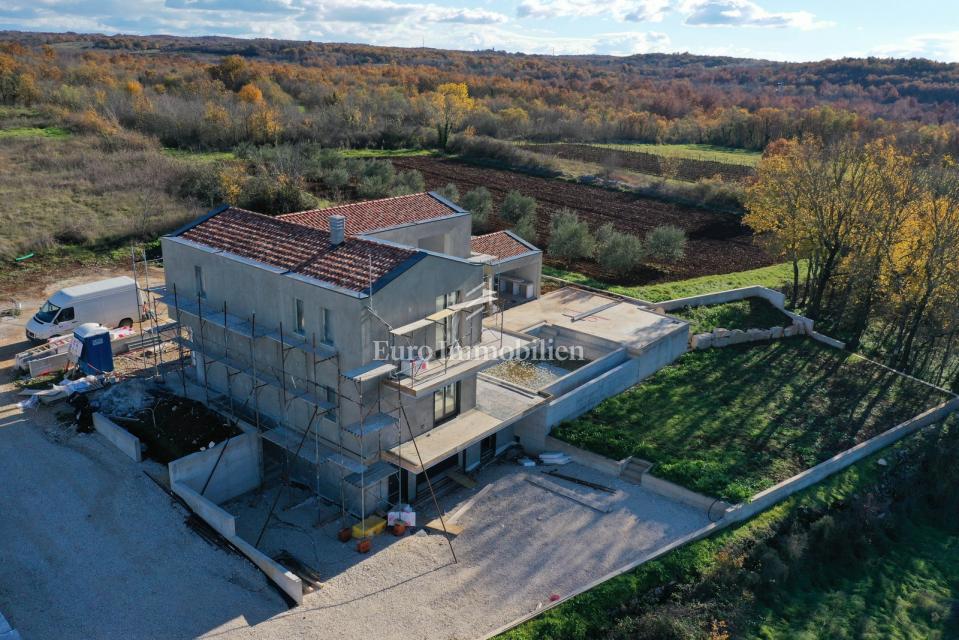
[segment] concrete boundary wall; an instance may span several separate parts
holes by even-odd
[[[762,286],[746,287],[674,299],[652,304],[665,312],[685,307],[693,307],[727,303],[753,297],[763,298],[769,302],[778,309],[785,310],[785,294]]]
[[[96,412],[93,415],[93,424],[96,431],[127,456],[137,462],[142,462],[142,449],[140,440],[137,437],[118,425],[103,414]]]
[[[959,410],[959,397],[955,397],[914,417],[892,428],[850,448],[815,466],[753,496],[748,503],[734,506],[727,511],[724,520],[738,522],[749,518],[767,509],[795,493],[811,486],[863,459],[883,449],[926,426],[942,420],[954,411]]]
[[[845,342],[840,341],[815,331],[810,331],[808,335],[813,339],[834,348],[844,350],[846,346]]]
[[[182,482],[171,482],[171,487],[175,494],[182,498],[197,515],[225,538],[250,560],[273,582],[298,604],[302,604],[303,596],[302,580],[298,577],[236,534],[235,527],[235,517],[230,514]]]

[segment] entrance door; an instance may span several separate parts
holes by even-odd
[[[486,464],[495,457],[496,447],[496,434],[493,434],[483,439],[480,444],[480,464]]]

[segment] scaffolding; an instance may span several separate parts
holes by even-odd
[[[316,334],[290,333],[281,321],[275,329],[263,328],[254,313],[242,317],[224,303],[212,306],[202,295],[184,297],[175,286],[151,286],[148,270],[151,262],[143,251],[130,253],[138,290],[143,292],[153,311],[145,316],[157,332],[157,303],[165,304],[172,319],[179,357],[179,374],[184,396],[187,392],[186,367],[189,349],[207,405],[220,411],[235,423],[242,419],[253,426],[260,437],[283,451],[283,485],[277,493],[257,539],[258,545],[268,528],[283,491],[289,487],[297,458],[315,466],[314,492],[331,503],[338,501],[321,492],[321,465],[332,465],[338,474],[340,517],[345,522],[351,515],[358,516],[365,530],[368,492],[379,486],[378,504],[394,504],[392,495],[383,496],[383,486],[395,475],[399,504],[405,500],[402,469],[381,459],[386,435],[392,433],[399,448],[409,443],[420,457],[417,438],[404,406],[401,387],[394,385],[397,392],[395,406],[384,405],[383,383],[404,378],[394,363],[375,361],[349,371],[342,371],[339,351],[332,345],[317,340]],[[415,323],[416,327],[439,326],[455,314],[466,313],[467,343],[473,343],[473,317],[503,314],[485,280],[477,287],[465,293],[466,298],[479,292],[480,296],[451,304]],[[366,308],[370,316],[385,327],[392,347],[397,339],[412,340],[410,325],[395,329],[376,313],[371,300]],[[455,563],[456,557],[429,474],[424,470],[425,480]],[[311,413],[305,428],[297,428],[289,410],[294,402],[306,403]],[[262,406],[261,393],[268,388],[279,396],[279,411],[269,414]],[[337,425],[335,442],[323,435],[316,422],[330,416]],[[279,349],[279,356],[273,364],[258,356],[259,349],[268,345]],[[344,404],[351,403],[357,407],[358,420],[342,425]],[[221,389],[211,388],[210,373],[219,366],[226,382]],[[359,514],[351,509],[345,493],[348,486],[359,493]],[[158,348],[154,352],[156,376],[161,375],[163,355]],[[291,359],[302,357],[302,376],[292,371]],[[249,393],[237,381],[237,375],[249,378]],[[352,437],[358,448],[347,447],[344,437]],[[444,358],[444,372],[449,364],[448,352]],[[322,381],[335,380],[335,386],[324,385]],[[192,316],[195,320],[186,322],[183,316]]]

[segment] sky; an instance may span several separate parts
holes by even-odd
[[[486,49],[552,54],[600,54],[623,55],[654,52],[683,52],[792,61],[807,61],[848,56],[920,57],[959,63],[959,2],[952,0],[624,0],[589,1],[585,0],[429,0],[0,0],[0,29],[140,34],[217,35],[473,50]]]

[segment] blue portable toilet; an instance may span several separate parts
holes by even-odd
[[[87,323],[79,326],[74,332],[74,338],[71,348],[71,352],[77,359],[78,365],[83,373],[89,375],[112,372],[114,368],[109,329],[95,323]]]

